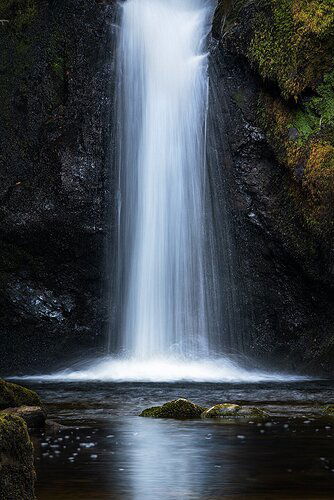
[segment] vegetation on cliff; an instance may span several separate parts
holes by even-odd
[[[332,0],[241,0],[234,2],[221,2],[220,19],[225,20],[225,42],[233,51],[245,58],[262,79],[262,89],[259,96],[257,120],[266,133],[279,161],[289,168],[294,182],[290,195],[294,205],[300,213],[306,227],[314,237],[325,239],[334,235],[333,209],[334,193],[334,4]]]

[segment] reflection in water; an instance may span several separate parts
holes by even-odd
[[[194,449],[192,445],[193,437],[192,433],[187,432],[185,427],[180,424],[175,428],[170,422],[146,420],[140,423],[138,430],[138,419],[131,419],[126,422],[135,442],[133,447],[129,447],[127,455],[130,473],[131,489],[135,499],[140,500],[150,498],[158,498],[162,493],[164,498],[179,498],[197,495],[198,498],[204,496],[205,465],[208,461],[208,447]]]
[[[51,435],[36,436],[35,441],[38,480],[36,497],[41,500],[138,499],[152,500],[240,498],[259,500],[270,499],[329,499],[334,497],[333,420],[319,417],[321,403],[334,402],[334,394],[330,382],[307,382],[282,385],[278,384],[246,385],[209,385],[97,384],[39,385],[39,391],[43,399],[49,402],[49,415],[63,424],[70,425]],[[181,421],[146,419],[135,416],[144,408],[186,394],[197,403],[208,404],[225,400],[241,400],[249,395],[251,401],[261,402],[272,415],[264,422],[233,422],[228,424],[211,421]]]

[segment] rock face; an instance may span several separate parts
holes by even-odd
[[[0,410],[8,408],[18,407],[23,406],[41,406],[41,401],[39,397],[35,392],[23,387],[16,384],[11,383],[4,381],[0,379]]]
[[[332,83],[334,35],[334,5],[329,1],[283,0],[229,2],[224,0],[219,3],[214,22],[214,35],[217,41],[211,52],[211,91],[215,112],[210,118],[209,129],[222,130],[225,138],[221,164],[235,253],[235,282],[239,291],[235,308],[240,319],[240,333],[245,353],[268,367],[307,373],[333,373],[334,305],[333,203],[334,195],[333,117],[334,88]]]
[[[242,406],[236,404],[226,403],[218,404],[204,411],[201,416],[203,418],[226,418],[224,419],[233,418],[244,418],[261,419],[267,416],[266,412],[258,408],[254,407],[250,407]]]
[[[145,417],[161,418],[184,419],[188,419],[199,418],[204,410],[205,409],[185,399],[182,398],[168,402],[163,405],[158,407],[154,407],[143,410],[140,416]]]
[[[109,161],[111,131],[108,116],[110,109],[110,67],[112,63],[112,24],[115,8],[111,5],[98,5],[94,0],[3,0],[0,6],[0,19],[9,20],[0,25],[0,42],[2,49],[0,79],[1,96],[0,113],[1,152],[0,159],[0,258],[0,334],[2,374],[48,368],[67,357],[98,350],[104,342],[103,332],[107,323],[104,262],[106,233],[110,230],[107,215],[113,184]]]
[[[17,416],[23,419],[29,429],[36,429],[44,427],[46,420],[46,413],[41,407],[37,406],[21,406],[17,408],[8,408],[0,413],[1,414],[12,415]]]
[[[34,489],[35,472],[33,465],[33,448],[28,434],[26,425],[22,419],[16,416],[8,415],[0,415],[0,500],[35,500]]]
[[[0,80],[1,97],[0,110],[0,319],[1,373],[6,374],[20,371],[45,370],[78,355],[100,352],[104,349],[106,325],[109,321],[107,283],[113,272],[112,266],[106,271],[104,264],[106,256],[112,261],[116,195],[115,171],[111,167],[115,157],[114,131],[115,107],[111,97],[113,88],[115,2],[83,0],[1,0],[0,19],[9,21],[0,24],[1,63]],[[219,193],[226,203],[234,249],[232,274],[237,292],[231,301],[238,321],[234,332],[247,355],[267,366],[294,371],[333,374],[334,335],[333,168],[333,120],[333,3],[328,0],[265,0],[241,1],[220,0],[212,30],[216,41],[211,50],[209,134],[217,129],[223,137],[219,144],[211,144],[211,155],[220,149],[216,174],[224,178],[224,193]]]

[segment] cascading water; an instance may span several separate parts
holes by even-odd
[[[119,55],[121,72],[121,117],[122,121],[120,171],[120,257],[124,274],[121,278],[123,297],[120,337],[125,354],[138,359],[147,359],[169,355],[174,351],[189,358],[208,357],[209,351],[204,255],[205,231],[204,226],[205,190],[205,122],[208,88],[206,42],[214,7],[213,2],[200,0],[130,0],[124,4]]]
[[[117,88],[118,116],[118,154],[119,162],[117,287],[113,288],[118,304],[118,333],[113,329],[110,333],[109,346],[117,344],[117,348],[105,358],[89,361],[51,375],[28,377],[49,380],[175,381],[182,380],[219,382],[226,381],[294,380],[299,378],[279,374],[250,371],[240,367],[224,355],[231,337],[238,335],[231,256],[231,245],[224,201],[215,204],[214,189],[214,170],[221,176],[218,148],[221,139],[218,132],[209,127],[210,137],[206,145],[206,119],[209,95],[207,41],[215,4],[215,0],[128,0],[120,5],[122,12],[121,28],[118,37],[118,83]],[[207,166],[207,149],[211,150]]]

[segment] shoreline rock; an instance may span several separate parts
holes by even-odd
[[[22,406],[41,406],[41,401],[38,395],[34,391],[13,383],[5,381],[0,379],[0,411],[9,408],[14,408]]]
[[[30,429],[38,429],[44,427],[46,422],[46,413],[41,406],[21,406],[16,408],[8,408],[0,412],[0,416],[3,415],[12,415],[20,417],[24,420],[29,430]]]
[[[0,418],[0,499],[7,500],[35,500],[34,488],[35,474],[33,458],[33,447],[27,430],[27,426],[22,418],[15,415],[3,414]]]

